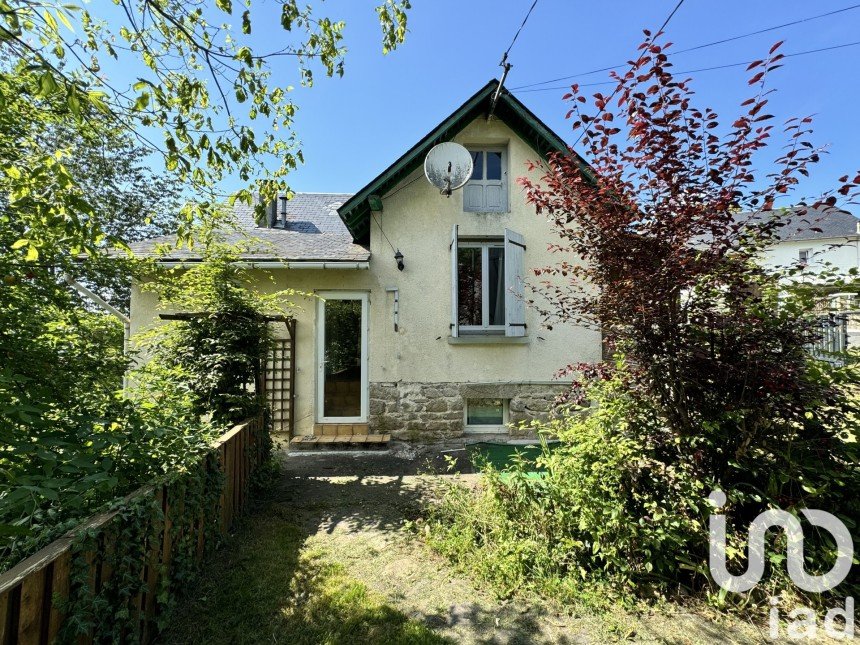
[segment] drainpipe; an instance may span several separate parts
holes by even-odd
[[[123,355],[128,357],[130,338],[130,318],[89,289],[75,280],[70,276],[66,274],[63,277],[64,281],[75,289],[80,295],[117,318],[123,323],[124,330],[123,345]],[[128,377],[124,373],[123,380],[123,390],[125,391],[128,386]]]

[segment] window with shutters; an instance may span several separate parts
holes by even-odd
[[[459,238],[457,224],[452,231],[451,250],[452,296],[451,313],[451,337],[473,334],[492,334],[517,337],[525,336],[526,329],[523,281],[525,244],[522,236],[506,228],[503,238]]]
[[[469,148],[473,162],[473,173],[463,190],[464,210],[468,212],[507,212],[508,208],[507,191],[507,155],[503,148]]]
[[[504,243],[501,239],[497,241],[479,242],[459,242],[457,250],[458,288],[458,323],[462,332],[504,333],[505,325],[505,290]]]

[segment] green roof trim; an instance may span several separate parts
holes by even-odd
[[[338,209],[338,213],[357,244],[369,244],[371,207],[368,198],[376,195],[383,197],[417,168],[422,166],[425,154],[437,143],[450,140],[476,118],[489,113],[490,103],[500,81],[493,79],[471,97],[441,123],[368,184],[353,196]],[[547,126],[523,104],[507,90],[503,88],[496,105],[494,116],[503,122],[545,159],[553,152],[568,153],[570,149],[566,142]],[[592,177],[592,170],[585,161],[574,152],[581,168],[587,176]]]

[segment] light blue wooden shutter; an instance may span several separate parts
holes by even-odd
[[[472,180],[464,187],[464,210],[471,212],[481,212],[485,210],[484,203],[485,188],[482,182],[476,180]]]
[[[504,243],[505,255],[505,335],[518,337],[526,335],[524,288],[524,253],[526,248],[523,236],[509,229],[505,229]]]
[[[487,150],[471,151],[475,165],[475,169],[472,177],[463,189],[463,203],[464,211],[471,212],[504,212],[508,211],[507,196],[507,156],[505,150],[493,149]]]
[[[484,173],[484,151],[471,150],[470,153],[474,165],[472,175],[469,181],[464,188],[463,196],[464,204],[464,211],[475,212],[480,212],[484,210],[484,187],[483,183]]]
[[[503,212],[507,210],[505,185],[506,171],[506,155],[501,151],[487,151],[484,156],[487,157],[486,168],[484,179],[484,206],[483,210],[490,212]],[[497,155],[499,167],[498,177],[491,178],[491,157]]]
[[[506,209],[505,205],[503,180],[496,181],[486,180],[484,188],[484,199],[485,201],[483,210],[487,212],[504,212]]]
[[[451,251],[451,318],[450,333],[452,337],[459,337],[458,307],[458,225],[454,224],[452,232]]]

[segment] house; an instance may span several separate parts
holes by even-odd
[[[827,297],[827,312],[821,312],[821,339],[812,350],[816,355],[826,359],[835,353],[860,346],[860,305],[856,287],[834,286],[834,280],[854,283],[860,275],[860,220],[849,212],[835,208],[814,208],[800,205],[777,213],[766,211],[755,216],[766,218],[776,215],[784,224],[777,230],[776,239],[763,253],[762,263],[765,267],[780,272],[793,269],[799,271],[782,278],[784,283],[820,285]]]
[[[598,361],[601,357],[601,336],[598,330],[577,326],[542,327],[538,313],[523,304],[524,282],[528,269],[557,262],[546,246],[554,239],[549,223],[528,204],[515,178],[528,174],[527,163],[555,151],[567,151],[567,145],[506,89],[501,92],[492,115],[488,117],[498,81],[489,82],[363,188],[354,195],[302,193],[268,206],[268,220],[259,226],[250,207],[237,207],[237,220],[259,245],[241,257],[259,278],[259,289],[291,288],[312,294],[295,313],[294,338],[284,338],[282,350],[269,364],[273,384],[289,382],[273,399],[279,428],[301,437],[369,433],[412,439],[458,436],[470,432],[512,432],[520,422],[543,417],[564,385],[553,379],[557,369],[571,363]],[[425,180],[422,161],[433,145],[446,141],[459,142],[472,153],[475,171],[465,187],[446,197]],[[153,295],[133,286],[131,314],[133,334],[158,321],[158,305]],[[201,258],[185,248],[160,259],[165,263],[191,264]],[[137,253],[150,253],[157,239],[133,246]]]
[[[804,279],[813,279],[826,269],[846,278],[851,270],[860,271],[860,220],[849,212],[833,208],[828,209],[799,206],[791,209],[785,214],[776,214],[786,222],[778,231],[776,242],[766,249],[762,263],[767,267],[778,270],[800,266],[804,268]],[[768,217],[768,211],[761,216]]]

